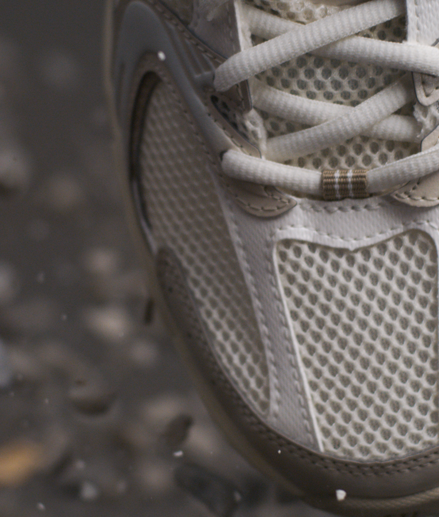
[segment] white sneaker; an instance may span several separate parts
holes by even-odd
[[[176,328],[178,346],[211,413],[241,452],[251,461],[311,504],[339,514],[385,516],[439,511],[438,257],[439,225],[439,48],[439,0],[163,0],[125,0],[110,3],[107,32],[107,82],[112,98],[123,164],[122,175],[144,238],[153,291],[164,298]]]

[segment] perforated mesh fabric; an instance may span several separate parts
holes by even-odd
[[[248,4],[258,7],[265,11],[296,22],[305,23],[309,23],[325,17],[342,9],[341,7],[327,5],[315,3],[308,0],[246,0]]]
[[[289,93],[310,99],[351,106],[355,106],[366,100],[394,82],[405,73],[397,70],[385,69],[380,66],[354,63],[306,54],[258,75],[258,78],[270,86]],[[294,158],[285,163],[313,170],[364,168],[370,169],[384,165],[419,152],[419,143],[385,141],[358,136],[336,147],[323,150],[307,156]],[[301,23],[309,23],[339,11],[342,7],[328,6],[314,3],[308,0],[279,1],[275,0],[246,0],[249,4],[281,17]],[[394,42],[402,42],[406,37],[406,21],[404,16],[360,33],[361,36]],[[261,112],[269,138],[305,129],[303,125],[281,119],[265,112]],[[413,106],[405,108],[405,114],[412,114]],[[261,39],[254,37],[254,44],[261,43]]]
[[[181,20],[187,24],[191,23],[192,17],[194,0],[162,0],[164,4],[176,14],[179,16]]]
[[[258,332],[250,298],[229,234],[209,171],[212,166],[202,145],[169,87],[161,82],[156,88],[148,108],[141,148],[140,165],[142,173],[142,190],[157,247],[167,247],[173,250],[182,264],[189,285],[211,338],[216,353],[226,370],[247,399],[261,412],[267,411],[269,400],[268,373],[264,349]]]
[[[310,392],[324,451],[337,456],[358,459],[387,459],[438,444],[438,394],[437,251],[434,243],[425,232],[412,230],[386,241],[354,252],[292,240],[278,242],[277,259],[282,289]]]

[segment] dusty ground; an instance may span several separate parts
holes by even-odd
[[[0,8],[0,191],[19,191],[0,200],[0,331],[5,347],[0,350],[0,516],[161,516],[248,516],[319,515],[281,493],[230,449],[209,419],[159,323],[144,325],[147,295],[128,232],[110,149],[110,135],[101,84],[101,47],[102,1],[74,2],[70,0],[3,2]]]

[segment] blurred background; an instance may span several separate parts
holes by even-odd
[[[104,0],[82,2],[67,0],[22,0],[18,2],[2,2],[0,9],[0,274],[0,511],[1,517],[54,516],[233,516],[318,515],[258,474],[229,447],[206,414],[148,299],[144,279],[126,224],[124,209],[112,160],[111,137],[102,86],[101,46]]]

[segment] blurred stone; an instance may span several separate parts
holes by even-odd
[[[217,430],[210,421],[202,422],[196,420],[184,448],[190,454],[199,461],[207,462],[218,461],[218,457],[222,456],[222,449],[221,438]]]
[[[49,206],[54,210],[60,213],[69,213],[80,207],[84,201],[85,195],[80,185],[75,177],[71,174],[63,172],[65,173],[59,173],[50,178],[40,193],[39,198],[44,204]]]
[[[96,375],[91,367],[81,358],[74,354],[70,348],[62,342],[51,340],[43,343],[37,350],[37,354],[43,364],[50,369],[59,372],[68,379],[73,382],[79,379],[85,379],[92,378]]]
[[[156,437],[151,435],[151,434],[144,424],[136,421],[128,421],[121,422],[120,426],[117,430],[116,436],[118,441],[125,447],[128,447],[131,452],[137,454],[141,451],[145,452],[150,450],[157,446]]]
[[[143,299],[146,297],[146,285],[143,271],[134,269],[127,271],[121,271],[121,260],[119,254],[111,249],[97,248],[88,251],[85,256],[83,261],[84,267],[89,275],[89,283],[95,295],[102,301],[110,300]]]
[[[49,86],[58,90],[74,90],[79,86],[80,78],[80,70],[79,66],[72,56],[60,49],[53,49],[48,51],[41,57],[40,64],[41,75],[44,82]]]
[[[169,423],[180,416],[188,407],[188,401],[182,397],[175,394],[168,394],[164,395],[161,395],[146,402],[141,410],[141,415],[146,424],[154,431],[160,435]]]
[[[115,299],[120,298],[124,299],[125,298],[140,299],[142,300],[146,298],[147,294],[145,276],[144,272],[140,270],[130,270],[114,277],[107,285],[109,295]]]
[[[99,382],[87,380],[77,380],[74,386],[69,391],[68,395],[69,399],[72,403],[80,412],[91,415],[96,415],[104,413],[108,411],[115,400],[116,396],[115,392],[107,386]]]
[[[15,267],[8,263],[0,263],[0,304],[5,304],[9,303],[16,298],[19,291],[19,282],[17,272]]]
[[[100,496],[100,491],[98,487],[94,484],[88,481],[84,481],[81,486],[80,488],[79,495],[80,499],[85,502],[93,502],[97,500]]]
[[[44,442],[44,456],[42,459],[41,470],[46,473],[51,473],[57,470],[62,463],[64,462],[70,451],[71,433],[68,432],[57,423],[50,428],[45,437]]]
[[[90,502],[100,497],[111,498],[115,498],[119,497],[125,493],[127,485],[126,481],[120,476],[114,465],[110,461],[108,454],[104,457],[95,457],[87,461],[79,460],[69,463],[58,478],[58,482],[61,486],[77,490],[79,495],[82,500]]]
[[[133,331],[134,326],[131,318],[124,306],[109,306],[107,307],[89,307],[84,313],[84,320],[88,329],[101,339],[114,343],[118,343],[130,337]]]
[[[22,149],[18,147],[9,147],[7,148],[0,148],[0,193],[7,194],[13,194],[25,189],[29,185],[30,179],[30,169],[31,169],[29,160]]]
[[[0,388],[3,389],[9,387],[12,383],[14,375],[14,371],[10,360],[8,352],[5,346],[0,339]]]
[[[9,351],[9,358],[12,368],[16,373],[17,375],[21,375],[24,381],[29,382],[41,382],[46,375],[46,370],[39,359],[25,350],[14,345]]]
[[[84,257],[84,266],[89,273],[96,275],[111,276],[119,271],[121,259],[119,254],[115,249],[101,248],[95,248],[87,251],[86,255]]]
[[[234,513],[242,499],[241,495],[237,488],[229,481],[217,475],[198,465],[192,464],[183,464],[176,468],[174,479],[178,486],[202,503],[217,517],[229,517]]]
[[[164,442],[170,449],[174,451],[181,448],[188,436],[191,428],[193,424],[193,418],[188,415],[182,414],[173,419],[166,427],[161,437]]]
[[[4,445],[0,448],[0,486],[7,487],[16,487],[22,485],[26,482],[41,469],[44,459],[44,450],[41,445],[22,439],[15,442]]]
[[[162,460],[148,458],[140,464],[137,470],[137,476],[140,484],[147,493],[156,497],[162,497],[172,491],[173,487],[173,473],[170,464]]]
[[[135,365],[136,366],[142,368],[150,368],[156,365],[159,354],[158,348],[156,343],[151,340],[147,339],[142,340],[138,339],[131,346],[128,353],[130,358]]]

